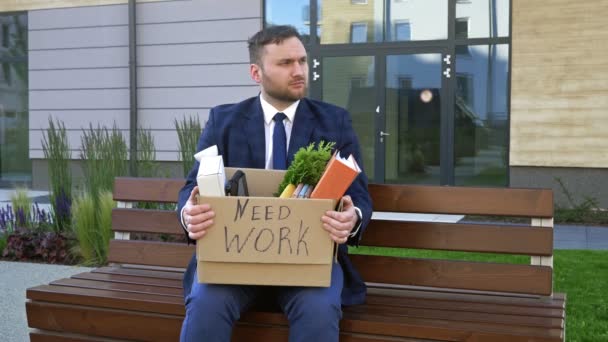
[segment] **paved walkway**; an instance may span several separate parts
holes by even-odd
[[[29,341],[29,330],[27,323],[25,308],[25,293],[27,288],[48,283],[55,280],[91,270],[90,268],[81,267],[15,262],[0,261],[0,334],[2,341],[11,342],[20,342]]]

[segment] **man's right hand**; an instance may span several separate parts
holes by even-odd
[[[197,240],[203,237],[206,233],[208,228],[212,226],[215,213],[211,210],[211,206],[208,204],[197,204],[196,196],[198,193],[198,186],[195,186],[191,193],[182,213],[183,217],[183,222],[185,225],[190,239]]]

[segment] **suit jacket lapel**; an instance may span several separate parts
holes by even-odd
[[[250,153],[253,165],[251,167],[265,169],[265,149],[264,118],[259,96],[254,102],[252,108],[248,111],[246,123],[245,132],[249,145]]]
[[[302,147],[306,146],[311,143],[311,138],[316,122],[315,117],[311,111],[305,99],[302,99],[298,106],[292,128],[288,152],[288,158],[287,162],[289,166],[294,158],[294,154]]]

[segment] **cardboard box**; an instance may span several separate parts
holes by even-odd
[[[249,197],[234,196],[230,197],[208,196],[199,196],[199,203],[209,203],[215,212],[214,224],[203,238],[197,241],[198,281],[205,283],[329,287],[331,279],[331,269],[334,258],[334,243],[322,226],[321,217],[328,210],[334,209],[335,201],[323,199],[280,199],[272,196],[285,175],[284,171],[240,168],[245,172],[250,195]],[[226,176],[230,178],[236,169],[226,167]]]

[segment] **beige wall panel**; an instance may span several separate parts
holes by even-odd
[[[511,137],[510,156],[510,166],[596,167],[601,168],[608,167],[608,81],[608,32],[605,28],[605,19],[608,15],[608,2],[601,0],[578,2],[559,0],[539,0],[535,1],[513,0],[512,29]]]

